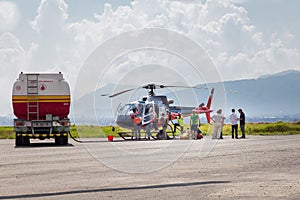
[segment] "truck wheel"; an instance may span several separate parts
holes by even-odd
[[[62,143],[62,141],[61,136],[55,136],[55,144],[57,145],[61,145]]]
[[[68,143],[68,136],[64,136],[63,135],[59,136],[55,136],[55,144],[58,145],[67,145]]]
[[[61,136],[62,138],[62,145],[68,145],[68,136]]]
[[[16,133],[15,140],[15,146],[21,146],[23,145],[22,141],[23,142],[22,136],[18,136],[18,133]]]
[[[30,145],[30,139],[27,135],[26,137],[23,137],[23,145],[25,146]]]

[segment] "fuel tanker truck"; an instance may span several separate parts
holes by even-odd
[[[68,117],[70,109],[70,91],[69,84],[65,81],[62,73],[46,73],[42,74],[34,73],[25,73],[21,72],[18,79],[14,82],[12,93],[13,112],[16,117],[14,120],[15,144],[17,146],[30,145],[30,139],[38,139],[42,140],[47,139],[54,138],[57,145],[68,145],[68,134],[70,130],[70,121]]]

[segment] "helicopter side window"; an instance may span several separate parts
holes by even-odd
[[[138,109],[138,113],[137,116],[141,116],[143,112],[143,104],[138,104],[137,109]]]
[[[154,117],[154,110],[153,106],[154,107],[153,103],[149,103],[145,106],[145,110],[143,120],[143,124],[147,124],[151,122],[151,121]]]

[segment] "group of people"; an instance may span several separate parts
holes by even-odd
[[[239,118],[235,112],[235,109],[232,109],[232,113],[229,116],[232,128],[232,139],[246,138],[245,133],[245,114],[242,109],[237,109],[240,115]],[[223,139],[222,131],[224,124],[225,118],[222,113],[222,109],[219,109],[216,114],[211,117],[211,119],[214,123],[214,128],[212,136],[212,139]],[[188,135],[190,135],[192,139],[197,139],[199,132],[201,133],[200,128],[199,130],[200,124],[200,119],[198,114],[193,111],[190,117],[190,129]],[[137,117],[140,114],[138,109],[134,107],[131,117],[134,123],[133,137],[140,140],[140,132],[141,118]],[[162,129],[158,135],[159,139],[168,139],[168,134],[167,136],[166,131],[170,118],[169,114],[165,115],[164,112],[159,120]],[[173,124],[175,133],[177,128],[179,125],[181,134],[183,134],[183,120],[180,114],[177,117],[177,123]],[[151,134],[150,132],[152,128],[158,129],[156,124],[153,128],[152,123],[146,127],[147,138],[150,139]],[[238,137],[238,121],[240,124],[240,129],[242,133],[242,137]],[[155,125],[154,123],[153,121],[153,125]]]
[[[190,125],[188,129],[187,127],[187,133],[183,133],[183,121],[181,115],[178,116],[177,119],[178,122],[174,124],[174,128],[175,132],[178,126],[180,127],[181,137],[182,139],[186,139],[190,138],[193,139],[197,139],[200,132],[201,135],[201,132],[199,128],[200,126],[200,120],[199,115],[192,111],[192,115],[190,117]],[[245,133],[245,114],[242,109],[237,109],[240,115],[239,118],[235,112],[235,109],[232,109],[232,113],[229,116],[232,128],[232,139],[246,138]],[[219,109],[216,113],[216,114],[211,117],[211,119],[214,123],[214,129],[212,137],[212,139],[223,139],[222,131],[224,124],[225,118],[223,114],[222,113],[222,109]],[[240,124],[240,129],[242,133],[241,137],[238,136],[238,121]]]
[[[232,113],[229,116],[232,128],[232,139],[246,138],[245,133],[245,114],[242,109],[238,109],[240,116],[238,117],[235,112],[235,109],[232,109]],[[223,139],[222,132],[222,131],[224,124],[225,118],[223,114],[222,113],[222,109],[217,110],[217,114],[213,115],[212,118],[211,118],[214,123],[214,129],[212,137],[212,139]],[[240,122],[240,129],[242,133],[242,137],[238,137],[238,122]]]
[[[172,113],[168,112],[166,113],[168,114],[162,113],[160,119],[158,119],[156,118],[156,114],[154,111],[153,121],[152,119],[150,123],[147,124],[145,131],[146,129],[146,135],[148,140],[150,140],[151,136],[151,129],[158,130],[158,126],[159,124],[162,128],[158,133],[156,137],[158,138],[156,139],[169,139],[169,137],[167,134],[167,129],[169,121],[171,117],[170,114]],[[132,138],[133,139],[140,140],[141,138],[141,125],[142,123],[141,114],[138,108],[133,108],[130,117],[133,123]]]

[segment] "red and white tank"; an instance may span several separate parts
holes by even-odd
[[[13,110],[15,116],[20,119],[29,120],[42,120],[46,119],[46,115],[50,115],[53,117],[57,117],[60,119],[68,118],[68,116],[70,109],[70,91],[69,84],[65,81],[62,73],[29,74],[21,73],[16,81],[13,86],[12,96]]]

